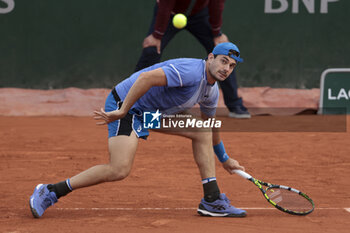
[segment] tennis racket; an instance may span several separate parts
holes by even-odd
[[[300,191],[293,188],[281,185],[277,185],[264,182],[254,178],[247,173],[241,170],[234,170],[235,173],[248,180],[255,184],[259,188],[263,195],[269,203],[279,210],[289,214],[298,215],[306,215],[311,213],[315,208],[313,200],[308,196]]]

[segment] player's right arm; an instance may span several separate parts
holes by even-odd
[[[163,69],[159,68],[157,69],[146,72],[141,73],[130,89],[122,104],[121,108],[117,110],[109,112],[105,112],[103,108],[100,109],[100,111],[94,111],[96,121],[97,120],[104,120],[96,124],[106,124],[122,118],[125,116],[138,99],[142,97],[151,87],[156,86],[163,86],[167,85],[167,79]]]

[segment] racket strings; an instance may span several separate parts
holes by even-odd
[[[296,212],[306,212],[312,209],[313,207],[312,203],[306,198],[303,196],[295,192],[280,188],[271,188],[266,191],[267,196],[271,199],[270,200],[274,202],[281,207],[288,210]]]

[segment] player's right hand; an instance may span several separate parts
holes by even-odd
[[[156,47],[158,55],[159,53],[160,55],[161,42],[162,41],[156,38],[155,38],[152,34],[148,36],[144,39],[143,44],[143,48],[152,47]]]
[[[230,174],[234,174],[233,170],[240,170],[245,171],[245,168],[239,164],[239,162],[231,158],[228,159],[228,160],[223,163],[222,164],[225,170],[227,170]]]
[[[104,125],[119,119],[123,118],[126,114],[121,111],[122,110],[117,110],[109,112],[105,112],[103,108],[101,108],[100,111],[94,111],[94,119],[99,121],[95,124],[100,125]],[[103,121],[100,121],[101,120]]]

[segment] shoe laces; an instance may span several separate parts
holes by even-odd
[[[224,200],[228,205],[230,205],[230,201],[226,196]]]
[[[227,203],[228,206],[231,206],[230,201],[225,194],[224,196],[223,194],[224,198],[222,200],[226,203]]]
[[[47,194],[49,195],[45,198],[44,199],[41,205],[41,206],[44,210],[48,208],[50,206],[54,204],[54,201],[50,198],[50,194]]]
[[[44,210],[45,209],[52,204],[51,203],[51,202],[49,198],[45,198],[42,203],[41,206]]]

